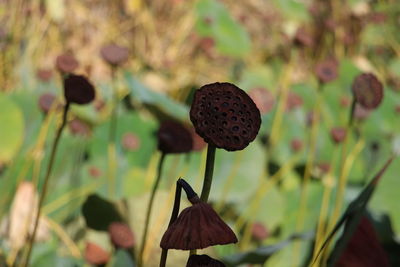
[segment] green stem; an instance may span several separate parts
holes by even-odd
[[[23,266],[25,267],[29,265],[29,262],[33,246],[34,241],[38,226],[43,203],[44,203],[45,197],[47,192],[49,180],[54,163],[58,145],[61,137],[62,132],[67,122],[67,115],[70,105],[71,104],[67,102],[64,108],[62,122],[60,126],[57,131],[52,147],[49,164],[48,165],[45,176],[42,192],[39,200],[38,207],[35,218],[33,231],[29,240],[28,241],[28,250],[27,254],[26,259]]]
[[[116,134],[117,130],[118,110],[118,101],[117,90],[115,85],[116,77],[116,70],[113,66],[111,70],[112,84],[112,107],[110,123],[108,144],[109,144],[108,152],[109,168],[108,174],[109,184],[109,195],[112,197],[116,190],[116,184],[115,186],[117,164],[116,159]]]
[[[169,221],[168,228],[169,228],[172,223],[177,219],[179,212],[180,205],[181,191],[180,179],[179,178],[176,184],[176,190],[174,203],[173,210],[171,216],[170,223]],[[162,252],[160,260],[160,267],[165,267],[168,253],[168,249],[162,249]]]
[[[208,144],[207,156],[206,163],[205,173],[204,178],[202,190],[200,198],[202,202],[207,202],[210,193],[213,176],[214,167],[215,155],[216,148],[213,144]]]
[[[147,238],[148,231],[150,220],[151,213],[153,205],[156,192],[159,186],[161,176],[162,172],[163,164],[164,163],[166,154],[164,153],[163,152],[159,161],[157,172],[157,177],[153,185],[152,191],[151,192],[150,199],[148,204],[146,216],[145,221],[145,225],[143,234],[142,239],[140,251],[139,255],[138,266],[141,267],[143,266],[143,255]]]

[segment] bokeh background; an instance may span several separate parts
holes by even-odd
[[[162,1],[130,0],[103,1],[99,0],[1,0],[0,5],[0,230],[0,262],[18,259],[23,251],[27,228],[23,226],[42,181],[52,139],[60,119],[60,113],[55,106],[46,116],[37,102],[44,93],[54,94],[59,102],[63,102],[62,79],[55,67],[56,56],[67,53],[74,56],[80,63],[76,73],[85,75],[96,85],[96,103],[82,107],[73,107],[67,130],[63,136],[51,181],[51,188],[45,204],[40,240],[33,252],[33,266],[81,266],[85,264],[84,253],[86,243],[93,242],[112,252],[107,232],[94,230],[87,226],[81,211],[82,205],[91,193],[114,202],[129,220],[138,243],[142,233],[145,209],[159,157],[156,134],[160,122],[173,118],[191,127],[188,114],[194,90],[205,84],[217,81],[231,81],[250,94],[261,110],[263,122],[257,139],[245,150],[233,153],[218,150],[214,182],[210,197],[215,208],[240,237],[239,245],[217,246],[206,251],[217,258],[229,258],[238,253],[251,251],[260,246],[280,244],[294,233],[313,231],[317,222],[324,188],[335,185],[341,170],[341,160],[346,160],[348,181],[345,203],[353,199],[388,157],[400,148],[400,6],[397,0],[352,0],[346,1],[264,0],[166,0]],[[159,252],[158,243],[169,219],[176,179],[182,175],[199,193],[205,162],[205,149],[188,154],[168,156],[151,226],[150,240],[145,249],[145,266],[157,266]],[[399,263],[400,207],[398,196],[400,165],[396,159],[380,183],[370,205],[370,214],[393,264]],[[351,105],[351,87],[354,77],[362,72],[373,72],[384,85],[384,99],[378,109],[369,112],[357,106],[355,114],[356,124],[346,153],[342,154],[340,145],[333,142],[330,132],[333,127],[346,127]],[[116,192],[111,197],[108,193],[107,174],[109,132],[114,89],[118,100]],[[294,247],[290,242],[257,262],[266,266],[299,266],[309,255],[311,241],[305,237],[298,262],[290,262]],[[111,42],[129,49],[129,59],[117,68],[114,81],[111,69],[100,55],[100,49]],[[301,186],[311,150],[313,155],[306,213],[300,230],[297,226]],[[338,76],[332,81],[320,83],[316,67],[322,61],[331,61]],[[184,266],[188,253],[172,252],[169,260],[177,266]],[[320,116],[316,134],[312,135],[313,112],[316,101],[320,101]],[[126,255],[114,253],[112,265],[129,264]],[[330,206],[336,201],[332,194]]]

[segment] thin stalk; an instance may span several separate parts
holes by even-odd
[[[179,212],[180,205],[181,191],[181,186],[178,178],[178,180],[176,183],[176,188],[174,204],[173,209],[168,227],[177,219]],[[166,249],[162,249],[162,252],[160,260],[160,267],[165,267],[168,253],[168,250]]]
[[[309,147],[308,156],[302,181],[299,207],[299,211],[296,223],[296,232],[298,233],[303,230],[305,217],[306,217],[307,205],[308,200],[309,186],[311,175],[311,169],[314,161],[318,135],[318,126],[320,119],[320,108],[323,95],[322,94],[322,89],[320,83],[317,93],[317,97],[314,108],[314,117],[311,128],[310,135],[310,143]],[[295,241],[293,248],[292,266],[296,266],[299,259],[300,251],[300,241]]]
[[[115,194],[116,190],[116,172],[117,168],[116,149],[116,134],[117,130],[118,110],[118,101],[117,90],[115,85],[116,79],[116,71],[115,67],[111,67],[111,71],[112,95],[112,108],[111,115],[109,132],[108,147],[108,165],[109,193],[111,197]]]
[[[213,144],[208,144],[207,155],[205,172],[202,190],[200,198],[201,201],[206,202],[208,201],[208,199],[210,192],[212,183],[214,167],[215,157],[216,148]]]
[[[24,262],[23,266],[26,267],[28,266],[33,246],[34,241],[38,226],[40,216],[42,208],[48,188],[49,180],[53,167],[58,146],[60,138],[63,130],[67,122],[67,115],[70,105],[71,104],[67,102],[64,108],[63,116],[62,118],[62,122],[57,132],[53,143],[51,152],[50,156],[50,160],[47,169],[44,181],[42,192],[39,200],[38,207],[35,218],[33,231],[31,236],[28,242],[28,250],[25,262]]]
[[[146,216],[145,221],[145,225],[139,254],[138,265],[139,267],[143,266],[143,256],[145,245],[147,238],[148,231],[150,220],[151,213],[153,206],[155,195],[160,183],[162,171],[165,159],[166,154],[162,152],[161,158],[160,158],[157,170],[157,176],[152,189],[149,202],[148,204]]]

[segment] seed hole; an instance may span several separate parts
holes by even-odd
[[[238,131],[239,129],[239,127],[237,126],[233,126],[232,129],[234,131]]]
[[[226,102],[223,102],[222,106],[224,107],[228,107],[230,105]]]
[[[224,112],[223,111],[222,116],[226,117],[228,115],[226,114],[228,113]]]
[[[247,135],[247,131],[243,130],[242,133],[243,135]]]
[[[239,104],[235,102],[236,103],[233,103],[234,108],[235,107],[238,107],[239,105]]]
[[[223,123],[223,126],[227,126],[228,125],[227,121],[223,121],[222,125]]]
[[[231,113],[234,113],[235,112],[234,109],[229,109],[230,114]]]
[[[231,120],[236,121],[237,121],[237,117],[236,116],[232,116],[231,119]]]
[[[234,136],[233,138],[235,142],[235,143],[239,143],[240,141],[240,140],[238,136]]]
[[[243,119],[242,117],[241,120],[244,124],[245,120],[244,117]]]

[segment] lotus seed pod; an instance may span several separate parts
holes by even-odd
[[[109,225],[108,231],[110,236],[111,241],[114,245],[119,248],[125,248],[123,249],[131,248],[134,246],[135,242],[134,236],[132,231],[128,225],[124,223],[118,222],[114,222]]]
[[[122,47],[118,45],[112,44],[102,47],[100,53],[102,58],[109,64],[115,66],[119,65],[123,63],[128,59],[129,53],[128,49],[126,47]]]
[[[224,267],[227,266],[223,263],[217,260],[212,258],[207,255],[195,255],[195,254],[190,256],[186,265],[186,267]]]
[[[342,127],[334,127],[336,128],[332,128],[330,132],[331,136],[332,139],[334,143],[338,144],[344,141],[344,140],[346,136],[346,129]]]
[[[316,65],[315,72],[317,77],[321,83],[326,83],[330,82],[334,80],[338,77],[338,63],[334,60],[330,59],[332,60],[326,60],[321,62]]]
[[[79,63],[73,55],[69,53],[65,53],[60,55],[56,58],[56,68],[62,73],[71,73],[75,71],[79,66]]]
[[[380,104],[383,98],[383,86],[381,82],[376,78],[376,76],[370,73],[364,73],[359,75],[355,78],[353,83],[352,88],[353,93],[356,100],[360,105],[366,109],[373,109],[377,108]]]
[[[261,123],[261,119],[260,112],[253,101],[243,90],[232,84],[228,83],[217,83],[209,84],[203,86],[195,92],[193,101],[190,112],[190,118],[194,126],[197,133],[208,143],[229,151],[241,150],[248,146],[250,142],[254,140],[258,133]]]
[[[85,249],[84,255],[85,259],[89,264],[98,265],[102,265],[107,263],[110,259],[110,254],[102,248],[94,243],[88,242]]]
[[[64,93],[66,101],[70,103],[83,104],[87,104],[93,101],[95,97],[95,91],[94,87],[84,76],[71,74],[64,79]]]
[[[184,153],[189,152],[192,148],[193,144],[192,137],[190,131],[186,127],[179,123],[174,121],[163,121],[157,133],[158,141],[158,148],[161,152],[166,153]]]

